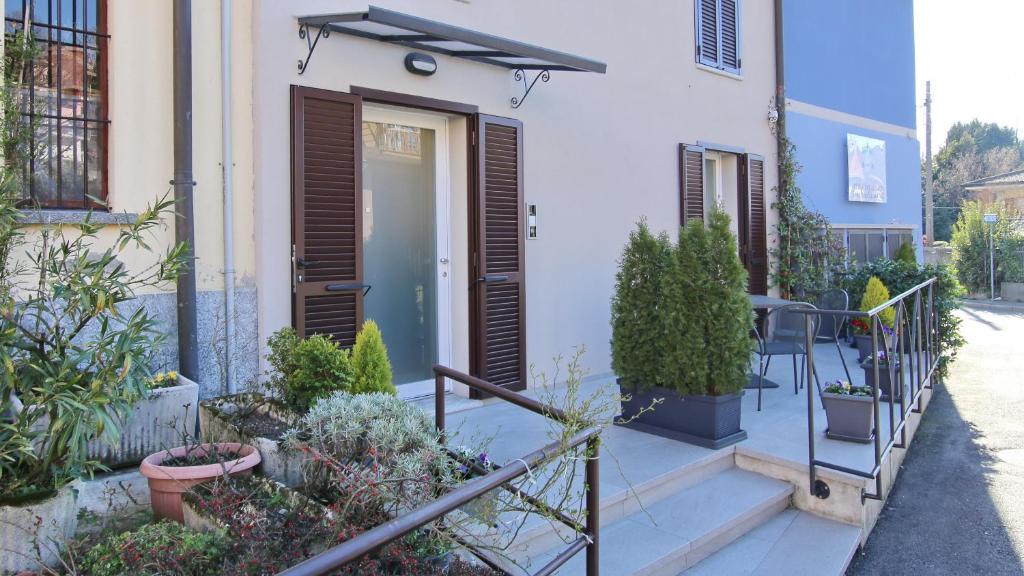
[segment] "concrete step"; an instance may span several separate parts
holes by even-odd
[[[844,574],[859,545],[861,532],[857,527],[830,520],[791,508],[787,509],[684,572],[680,576],[772,576],[776,575],[797,576],[828,576]]]
[[[735,467],[734,455],[727,451],[715,451],[704,457],[626,488],[609,489],[609,485],[602,484],[600,522],[602,527],[611,525],[623,518],[656,505],[661,500]],[[532,516],[518,533],[515,548],[521,550],[546,550],[560,544],[563,538],[570,538],[572,531],[560,524],[553,523],[538,516]]]
[[[600,545],[601,573],[617,575],[671,576],[698,562],[788,507],[793,488],[790,484],[732,467],[652,503],[645,502],[646,513],[638,510],[602,528]],[[533,572],[545,564],[565,547],[560,545],[538,553],[528,549],[526,555],[531,559],[530,568]],[[580,553],[558,571],[560,575],[585,575],[585,553]]]

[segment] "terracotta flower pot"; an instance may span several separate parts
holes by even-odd
[[[151,503],[155,519],[169,519],[183,523],[182,493],[195,485],[212,480],[222,475],[249,474],[261,461],[260,454],[254,447],[237,443],[214,443],[219,453],[235,454],[238,458],[214,464],[191,466],[162,466],[161,463],[170,456],[176,457],[185,456],[189,447],[183,446],[155,453],[145,458],[139,468],[140,473],[147,478],[151,494]],[[203,444],[197,449],[204,451],[209,450],[210,444]]]

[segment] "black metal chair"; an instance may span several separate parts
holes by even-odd
[[[791,356],[793,365],[794,394],[798,394],[803,385],[806,366],[798,370],[798,357],[806,357],[807,314],[793,312],[797,309],[817,308],[809,303],[795,303],[772,309],[765,318],[763,335],[757,333],[757,353],[759,357],[758,398],[758,412],[762,407],[762,395],[764,378],[773,356]],[[812,342],[816,339],[820,325],[819,316],[810,314]],[[815,369],[814,378],[820,394],[820,383]]]
[[[822,315],[818,337],[834,342],[848,381],[853,383],[839,342],[840,336],[847,320],[845,316]],[[817,308],[825,310],[849,310],[849,295],[845,290],[836,288],[827,291],[820,296],[817,303]]]

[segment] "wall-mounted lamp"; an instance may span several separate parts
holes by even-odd
[[[423,53],[413,52],[407,55],[404,61],[406,69],[411,73],[424,76],[431,76],[436,72],[437,68],[436,60],[431,56]]]

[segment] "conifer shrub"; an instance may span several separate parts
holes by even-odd
[[[716,208],[711,212],[707,225],[694,219],[681,228],[672,264],[666,275],[664,328],[668,351],[664,365],[666,386],[674,388],[682,394],[717,396],[738,393],[747,382],[751,349],[750,331],[753,325],[753,312],[746,292],[747,274],[738,257],[736,240],[729,227],[729,216]]]
[[[352,350],[351,361],[354,377],[353,393],[364,393],[383,392],[395,395],[397,391],[393,383],[393,373],[381,332],[375,321],[371,320],[366,320],[358,334]]]
[[[641,220],[631,234],[620,259],[611,308],[612,338],[611,342],[612,368],[624,384],[644,388],[663,385],[664,375],[663,365],[668,351],[665,339],[662,300],[666,273],[672,259],[671,245],[667,234],[652,235],[646,221]]]
[[[860,310],[866,312],[888,301],[891,297],[887,288],[877,276],[872,276],[868,281],[861,301]],[[889,307],[878,314],[879,321],[886,327],[892,328],[895,320],[895,308]]]
[[[912,242],[903,242],[893,255],[893,260],[904,262],[908,264],[917,265],[915,249]]]

